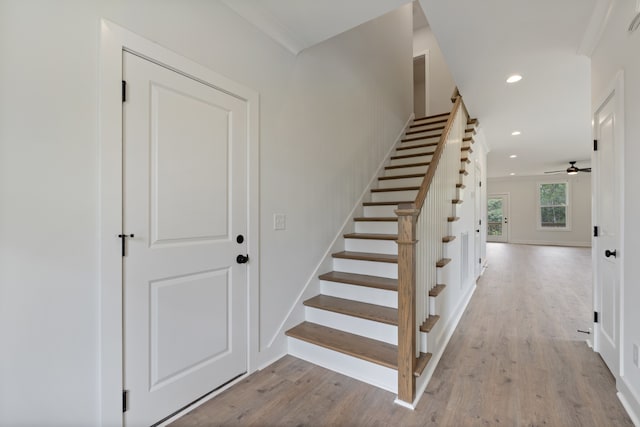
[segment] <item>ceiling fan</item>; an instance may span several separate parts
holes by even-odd
[[[544,173],[547,174],[552,174],[565,173],[565,172],[570,175],[574,175],[578,173],[579,172],[591,172],[591,168],[579,168],[574,165],[578,162],[574,161],[570,161],[570,167],[565,170],[552,171],[548,171]]]

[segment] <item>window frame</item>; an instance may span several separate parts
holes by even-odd
[[[536,212],[537,218],[536,227],[538,231],[571,231],[571,201],[570,182],[567,180],[556,180],[558,181],[541,182],[537,182],[536,201],[537,208]],[[550,184],[565,184],[565,205],[555,205],[557,206],[565,206],[565,212],[566,222],[564,227],[551,227],[542,225],[542,216],[541,209],[544,207],[551,207],[551,205],[541,205],[541,189],[543,185],[548,185]]]

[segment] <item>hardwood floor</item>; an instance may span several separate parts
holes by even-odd
[[[171,426],[517,426],[633,426],[615,394],[615,381],[599,356],[590,349],[576,329],[589,329],[591,318],[591,262],[589,249],[498,244],[488,244],[489,266],[480,281],[470,304],[451,340],[418,407],[412,411],[394,404],[395,395],[289,356],[283,358],[211,400],[175,422]]]

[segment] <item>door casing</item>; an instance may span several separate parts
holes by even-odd
[[[107,20],[101,19],[99,103],[99,254],[99,356],[100,424],[116,426],[123,424],[122,408],[123,376],[123,323],[122,262],[120,242],[116,235],[122,233],[122,85],[122,51],[129,51],[230,94],[246,102],[248,114],[247,134],[248,138],[248,188],[247,199],[248,212],[247,247],[252,260],[248,265],[248,358],[248,373],[255,371],[259,349],[258,318],[251,313],[258,313],[259,265],[259,94],[250,88],[235,82]]]
[[[500,197],[507,201],[503,206],[503,218],[507,219],[506,224],[503,219],[503,237],[506,233],[506,238],[503,240],[490,240],[488,234],[489,227],[488,216],[488,209],[487,212],[487,217],[485,217],[485,228],[487,232],[487,241],[496,242],[508,243],[510,239],[510,193],[495,193],[487,195],[486,199],[485,204],[487,204],[489,199]]]

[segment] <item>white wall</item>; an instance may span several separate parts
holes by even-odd
[[[562,174],[547,176],[536,176],[496,178],[488,178],[487,194],[509,193],[510,199],[510,210],[508,218],[509,226],[509,242],[513,243],[579,246],[591,246],[591,186],[590,173],[580,173],[573,176]],[[569,181],[569,193],[571,231],[554,230],[550,231],[537,229],[537,183]]]
[[[258,91],[261,99],[260,149],[261,215],[260,331],[261,355],[262,364],[285,352],[284,339],[267,348],[303,286],[412,111],[411,8],[407,6],[294,56],[217,1],[194,0],[132,1],[116,0],[0,1],[0,257],[0,425],[95,425],[99,418],[98,333],[99,329],[98,248],[98,50],[100,18],[105,18]],[[287,214],[287,231],[272,231],[274,212]]]
[[[621,252],[624,256],[623,288],[621,332],[622,376],[618,386],[633,406],[637,422],[640,422],[640,369],[632,364],[632,343],[640,345],[640,313],[638,306],[640,299],[640,265],[637,261],[637,257],[640,252],[640,225],[637,220],[640,216],[640,202],[637,185],[640,181],[640,168],[636,165],[640,155],[640,96],[640,30],[631,35],[627,34],[627,28],[635,13],[634,8],[637,2],[629,0],[624,1],[616,0],[603,36],[592,56],[592,104],[594,112],[619,70],[624,70],[625,145],[624,150],[625,163],[624,168],[625,192],[622,196],[624,201],[625,231],[624,247]]]
[[[456,86],[436,39],[434,35],[429,27],[425,27],[415,31],[413,35],[413,51],[415,56],[429,49],[430,60],[429,66],[429,109],[431,115],[438,114],[450,111],[452,107],[451,96]]]

